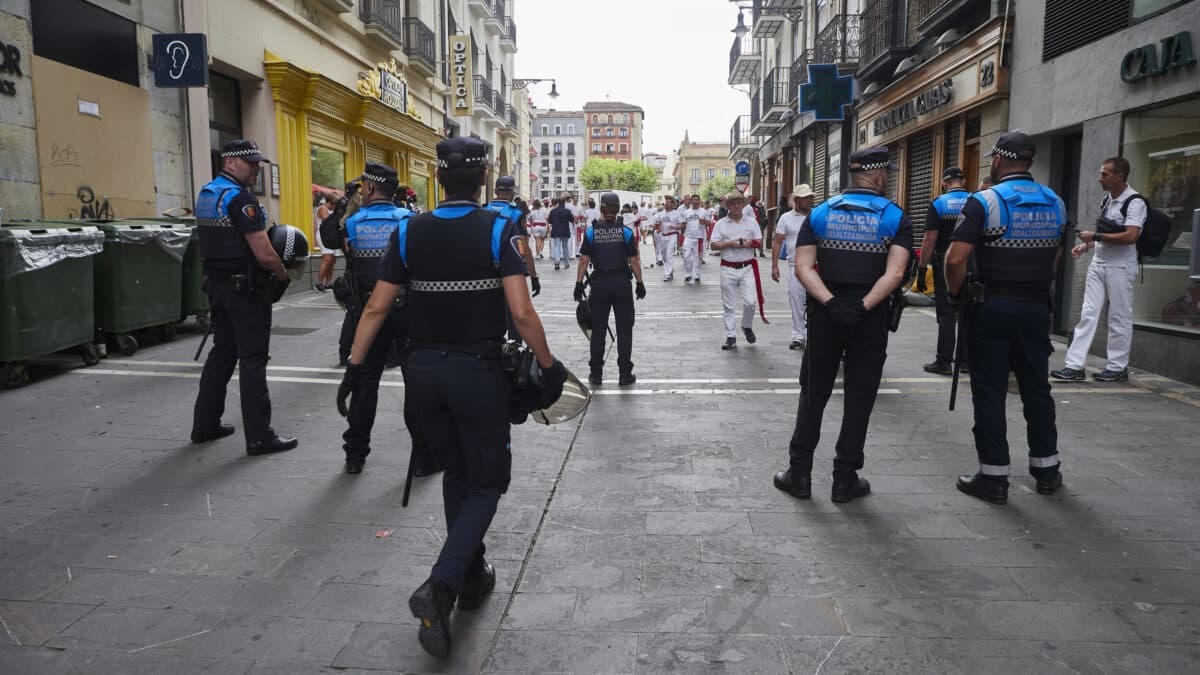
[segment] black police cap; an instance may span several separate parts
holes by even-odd
[[[600,196],[600,207],[603,208],[607,207],[613,209],[621,209],[620,197],[615,193],[611,192],[606,192]]]
[[[498,191],[510,191],[515,190],[516,186],[515,179],[511,176],[502,176],[496,180],[495,189]]]
[[[1013,160],[1032,161],[1036,154],[1036,144],[1030,136],[1020,131],[1013,131],[1002,134],[997,140],[988,156],[997,155]]]
[[[221,153],[221,158],[239,158],[252,163],[259,162],[271,162],[262,155],[260,150],[254,141],[242,139],[238,139],[224,143]]]
[[[486,166],[488,161],[488,147],[481,140],[471,137],[456,137],[440,141],[436,147],[438,168],[456,169]]]
[[[366,162],[363,173],[364,174],[353,180],[358,181],[371,181],[377,183],[397,185],[399,184],[398,174],[395,168],[382,163],[372,162]]]
[[[965,174],[961,168],[957,166],[950,166],[943,171],[942,180],[945,181],[959,179],[965,179],[966,178]]]
[[[888,148],[884,146],[875,146],[860,149],[850,154],[849,172],[869,171],[879,169],[897,170],[897,166],[890,162]]]

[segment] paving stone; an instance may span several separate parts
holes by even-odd
[[[743,594],[732,596],[722,596],[705,598],[707,621],[704,632],[742,634],[760,634],[843,635],[847,633],[847,622],[843,620],[838,606],[832,598],[777,598],[762,594]]]
[[[213,627],[211,632],[203,635],[201,640],[193,645],[191,653],[203,656],[225,656],[242,659],[307,662],[330,664],[349,640],[357,625],[353,622],[330,621],[310,618],[243,616],[223,619]]]
[[[574,613],[573,628],[587,632],[667,632],[686,633],[695,632],[705,625],[705,605],[703,597],[669,597],[640,594],[623,595],[607,593],[593,596],[580,596]]]
[[[204,577],[161,574],[132,570],[114,570],[73,567],[70,573],[70,581],[42,598],[48,602],[70,602],[100,605],[152,608],[167,608],[173,606],[184,594],[204,581]]]
[[[636,671],[637,635],[630,633],[606,633],[547,631],[514,631],[502,630],[497,637],[495,645],[482,666],[485,672],[532,673],[567,672],[596,673],[632,673]]]
[[[646,527],[650,534],[711,534],[721,533],[751,535],[751,522],[746,513],[712,512],[667,512],[647,513]]]
[[[655,633],[638,635],[637,673],[642,674],[685,672],[692,673],[710,673],[769,674],[787,672],[779,637],[762,635],[734,635]]]
[[[252,661],[221,658],[193,657],[143,652],[134,653],[80,649],[67,650],[35,647],[18,647],[0,644],[0,672],[25,674],[50,673],[57,675],[94,675],[101,673],[148,675],[163,673],[185,673],[201,675],[244,675],[253,665]]]
[[[158,609],[107,607],[98,607],[48,641],[46,646],[58,649],[111,649],[123,651],[156,651],[160,653],[190,654],[200,640],[216,627],[216,617]],[[228,656],[228,654],[209,654],[213,656]]]
[[[9,634],[0,638],[7,640],[14,640],[21,645],[34,646],[43,645],[55,635],[94,609],[96,605],[47,602],[0,601],[0,615]]]
[[[733,562],[790,563],[800,564],[816,562],[817,556],[810,539],[806,537],[776,536],[760,536],[711,535],[700,538],[700,559],[704,562],[726,563]]]
[[[606,591],[616,593],[632,593],[640,589],[643,564],[639,561],[600,561],[582,558],[555,556],[535,556],[530,559],[523,578],[521,587],[523,591],[537,593],[570,593],[590,591]]]
[[[557,630],[571,626],[576,607],[578,595],[571,593],[533,593],[523,592],[515,595],[511,604],[508,608],[501,625],[506,630]]]
[[[1031,598],[1042,600],[1132,602],[1159,603],[1200,603],[1200,586],[1195,582],[1195,571],[1183,569],[1106,569],[1090,570],[1085,574],[1069,575],[1052,568],[1010,568],[1009,573],[1028,593]]]
[[[748,594],[766,592],[766,582],[763,575],[762,565],[751,563],[656,562],[643,564],[641,591],[645,594],[671,596]]]
[[[332,664],[340,672],[351,672],[358,667],[371,672],[452,673],[478,672],[482,666],[493,631],[452,630],[452,650],[449,658],[442,660],[429,656],[420,646],[416,637],[417,625],[403,626],[363,622],[357,627],[347,645],[341,650]]]
[[[946,672],[932,648],[931,641],[891,638],[864,638],[851,636],[831,637],[809,637],[781,636],[788,672],[871,673],[889,673],[919,675],[931,675]]]
[[[893,598],[951,598],[1017,600],[1030,599],[1029,593],[1010,576],[1008,569],[996,567],[926,567],[884,566],[867,564],[763,565],[762,571],[769,594],[775,596],[858,598],[880,597]]]
[[[295,616],[317,595],[321,587],[317,584],[289,580],[285,581],[250,578],[209,577],[191,587],[187,593],[173,603],[172,608],[185,612],[214,614],[222,616],[249,614],[257,614],[281,616]]]

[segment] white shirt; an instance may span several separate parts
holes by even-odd
[[[743,219],[748,218],[753,221],[757,224],[757,218],[754,211],[753,207],[747,204],[743,208],[742,212],[743,214]]]
[[[577,220],[583,212],[583,208],[579,205],[574,203],[567,204],[567,207],[572,215],[573,220]]]
[[[791,265],[795,256],[796,238],[802,226],[807,220],[808,215],[792,210],[779,217],[775,230],[775,236],[785,236],[785,247],[781,253],[782,258],[786,253],[787,261]]]
[[[678,209],[668,210],[664,210],[654,214],[653,222],[661,227],[661,234],[666,235],[673,235],[678,233],[685,223],[685,219]]]
[[[727,217],[718,221],[713,229],[712,243],[735,241],[742,239],[748,242],[761,238],[761,232],[754,218],[743,216],[740,221],[735,221]],[[720,256],[723,261],[738,263],[753,259],[755,254],[755,249],[749,248],[720,249]]]
[[[683,210],[682,215],[686,222],[685,233],[685,237],[690,238],[702,238],[705,233],[705,227],[701,224],[701,220],[707,219],[707,212],[701,208],[688,208]]]
[[[1103,265],[1113,265],[1136,264],[1137,260],[1136,245],[1109,244],[1099,240],[1095,245],[1095,250],[1092,264]],[[1122,222],[1121,209],[1131,196],[1139,194],[1128,186],[1125,191],[1118,197],[1114,199],[1107,195],[1108,203],[1102,215],[1113,222]],[[1139,199],[1130,204],[1123,225],[1143,228],[1147,215],[1145,200]]]
[[[624,225],[631,228],[635,227],[637,216],[632,213],[625,213],[621,215]]]
[[[593,208],[589,208],[584,211],[585,225],[591,225],[595,221],[600,219],[600,213],[599,209]]]
[[[529,217],[532,223],[536,224],[545,225],[547,222],[548,214],[548,210],[544,209],[538,209],[531,212]]]

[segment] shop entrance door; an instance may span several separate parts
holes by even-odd
[[[1062,136],[1062,168],[1057,185],[1053,186],[1063,200],[1067,210],[1067,219],[1069,223],[1076,223],[1079,211],[1077,196],[1079,192],[1081,174],[1080,169],[1082,142],[1082,131]],[[1070,307],[1072,266],[1065,257],[1058,267],[1053,292],[1052,331],[1060,335],[1067,335],[1073,327],[1072,318],[1060,309]],[[1075,241],[1073,235],[1068,245],[1073,245]]]

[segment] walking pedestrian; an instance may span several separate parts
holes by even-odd
[[[796,350],[803,349],[807,341],[807,296],[800,278],[796,274],[793,266],[797,237],[802,227],[807,220],[813,206],[814,193],[808,184],[795,185],[791,194],[792,208],[783,214],[776,225],[772,250],[772,279],[778,283],[781,277],[779,265],[780,259],[784,260],[787,267],[788,291],[791,313],[792,325],[789,349]]]
[[[570,241],[574,219],[565,199],[556,200],[556,206],[550,210],[547,219],[550,227],[551,243],[551,257],[554,263],[554,270],[569,269],[570,265]]]
[[[953,230],[970,193],[965,189],[966,175],[957,165],[945,169],[942,176],[942,187],[945,192],[931,203],[926,218],[926,232],[921,248],[921,255],[918,267],[923,278],[927,266],[932,262],[934,283],[937,333],[935,360],[922,366],[926,372],[948,376],[952,375],[953,354],[955,345],[955,318],[946,289],[944,269],[945,254],[949,247]]]
[[[731,192],[725,197],[730,209],[729,215],[717,223],[713,233],[712,248],[721,253],[721,291],[726,338],[721,348],[726,351],[736,349],[737,310],[740,303],[742,311],[741,326],[747,342],[752,345],[757,339],[751,327],[755,311],[762,301],[761,285],[754,253],[760,242],[761,231],[754,220],[745,216],[741,208],[745,201],[740,193]]]
[[[679,234],[682,230],[685,222],[683,216],[676,208],[676,200],[672,195],[665,198],[664,208],[656,213],[654,217],[654,225],[659,241],[656,252],[660,258],[659,262],[663,267],[664,281],[673,281],[674,259]]]

